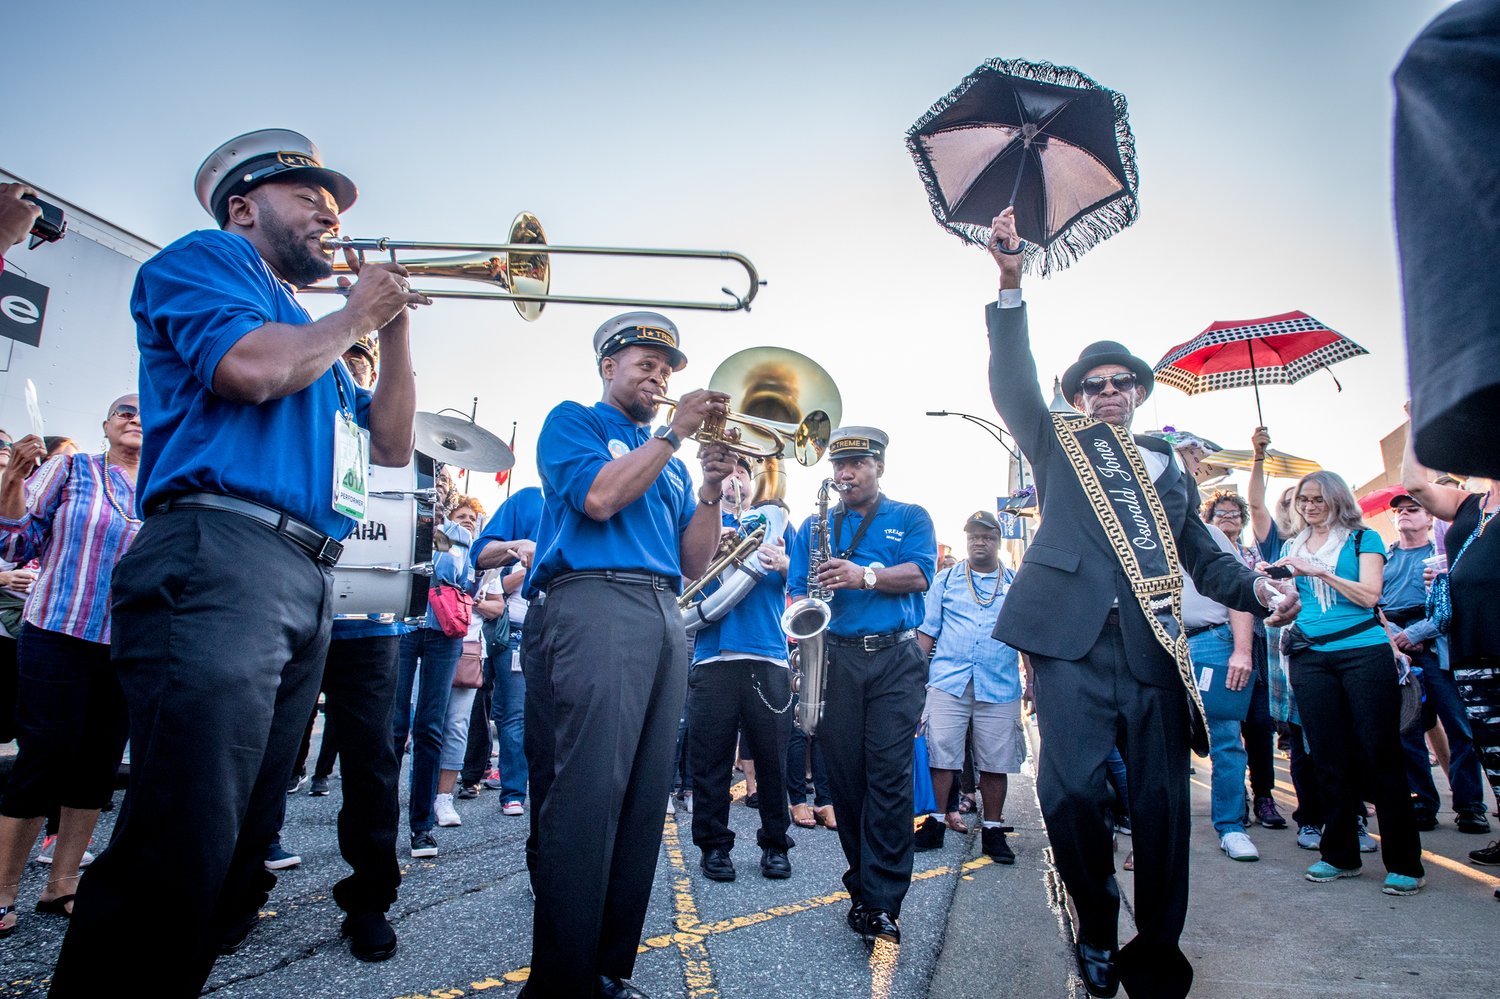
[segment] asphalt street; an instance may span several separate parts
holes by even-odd
[[[979,854],[978,835],[948,835],[944,849],[920,854],[902,922],[903,944],[868,949],[846,929],[841,856],[834,832],[797,829],[791,880],[770,882],[759,875],[754,813],[737,800],[732,810],[739,880],[712,883],[699,871],[686,813],[667,820],[655,887],[634,981],[656,999],[764,999],[768,997],[1083,997],[1070,957],[1071,924],[1027,774],[1014,779],[1007,812],[1019,861],[1013,866],[997,866]],[[1445,811],[1443,829],[1424,835],[1429,885],[1414,899],[1381,895],[1378,857],[1367,857],[1366,876],[1321,886],[1299,876],[1316,855],[1295,847],[1295,831],[1249,830],[1263,854],[1259,863],[1233,863],[1219,851],[1208,818],[1208,762],[1196,761],[1192,906],[1183,946],[1197,970],[1194,997],[1477,996],[1496,994],[1489,949],[1500,915],[1492,895],[1500,869],[1473,867],[1465,854],[1489,838],[1458,833]],[[339,938],[340,913],[328,892],[345,871],[335,841],[339,783],[328,798],[290,798],[284,844],[302,856],[302,866],[284,873],[259,926],[242,952],[218,962],[205,993],[220,999],[449,999],[514,997],[528,973],[531,905],[523,859],[527,819],[501,816],[495,791],[459,804],[463,827],[437,830],[441,853],[434,860],[406,861],[400,898],[390,916],[401,938],[395,958],[372,966],[355,961]],[[31,911],[46,869],[30,863],[22,884],[20,928],[0,945],[0,999],[43,996],[66,921]],[[1284,813],[1292,803],[1285,761],[1278,758]],[[1128,904],[1122,915],[1121,940],[1131,937]],[[112,816],[105,815],[98,841],[106,841]],[[1119,874],[1128,901],[1133,874]],[[1122,861],[1131,841],[1121,836],[1118,859]],[[121,983],[150,993],[150,983]]]

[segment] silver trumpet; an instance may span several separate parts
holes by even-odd
[[[787,637],[798,642],[793,654],[794,666],[793,687],[800,695],[796,716],[797,725],[810,737],[814,735],[823,713],[827,676],[825,633],[831,619],[832,591],[817,582],[818,570],[832,557],[828,511],[830,490],[845,492],[848,487],[828,478],[822,482],[817,495],[817,509],[810,526],[810,558],[807,595],[788,606],[782,615],[781,626]]]

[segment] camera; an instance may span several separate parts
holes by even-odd
[[[67,225],[62,209],[29,194],[23,194],[20,199],[36,205],[41,209],[42,213],[35,221],[30,232],[31,239],[27,249],[34,249],[43,242],[51,243],[61,240],[66,233]]]

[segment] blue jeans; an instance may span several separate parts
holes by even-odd
[[[526,685],[524,672],[512,669],[512,660],[519,650],[522,636],[522,627],[512,622],[509,642],[502,654],[494,660],[495,681],[492,704],[492,717],[495,723],[499,741],[498,767],[501,783],[501,804],[526,801],[528,782],[528,764],[524,749],[524,708]]]
[[[1220,837],[1231,832],[1244,832],[1245,806],[1245,782],[1248,758],[1243,742],[1240,719],[1221,719],[1209,718],[1208,725],[1211,766],[1211,815],[1215,830]],[[1209,666],[1221,673],[1226,669],[1233,649],[1233,643],[1229,627],[1225,625],[1189,637],[1190,654],[1195,667]]]
[[[399,759],[410,728],[413,748],[410,776],[409,822],[412,833],[429,832],[435,825],[433,809],[449,699],[458,660],[462,650],[462,637],[449,638],[440,630],[423,627],[412,630],[401,638],[395,711],[393,717],[393,738]],[[414,714],[410,709],[414,684],[418,687]],[[421,683],[415,683],[420,665]]]

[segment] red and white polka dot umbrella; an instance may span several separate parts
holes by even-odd
[[[1215,322],[1194,338],[1169,350],[1154,367],[1157,380],[1191,395],[1220,389],[1252,386],[1256,392],[1257,409],[1260,413],[1259,384],[1291,384],[1331,364],[1368,353],[1363,347],[1305,313],[1296,311],[1257,319]]]

